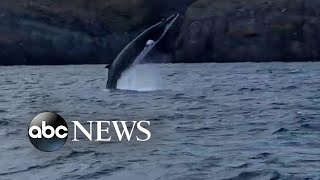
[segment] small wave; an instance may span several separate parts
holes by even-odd
[[[5,126],[9,125],[9,121],[7,120],[0,120],[0,126]]]
[[[298,89],[298,87],[293,85],[290,86],[282,87],[281,90],[289,90]]]
[[[71,85],[79,81],[77,81],[76,79],[76,81],[68,82],[62,82],[58,85],[63,86]]]
[[[63,157],[66,158],[73,158],[84,155],[89,154],[93,154],[96,152],[92,150],[86,151],[78,151],[72,150],[71,153]]]
[[[243,87],[237,90],[240,91],[260,91],[264,89],[252,87],[252,88]]]
[[[301,70],[291,70],[291,71],[287,73],[289,74],[298,74],[302,72]]]
[[[267,130],[266,128],[252,128],[254,129],[250,129],[246,132],[249,132],[251,134],[257,134]]]
[[[263,170],[263,171],[245,172],[240,173],[240,174],[235,177],[226,179],[224,180],[249,180],[264,179],[268,179],[273,180],[280,179],[280,173],[274,170]]]
[[[42,165],[38,165],[30,166],[26,168],[21,170],[13,171],[2,173],[0,173],[0,176],[2,176],[14,174],[25,172],[27,172],[32,170],[37,169],[37,170],[46,168],[51,166],[53,164],[47,163],[49,164]]]
[[[75,179],[82,179],[86,180],[89,179],[93,179],[100,178],[107,175],[110,175],[115,172],[118,171],[125,169],[126,168],[121,166],[118,166],[114,167],[106,168],[84,175],[78,175],[72,178]]]
[[[20,146],[15,146],[13,147],[8,148],[8,150],[13,151],[19,150],[23,148]]]
[[[285,128],[281,128],[273,132],[273,134],[278,134],[283,132],[287,132],[289,130]]]
[[[231,166],[232,169],[238,169],[247,168],[253,164],[247,163],[243,163],[241,164]]]
[[[271,156],[273,155],[270,153],[266,153],[268,152],[264,153],[261,153],[257,155],[256,156],[251,158],[252,159],[266,159],[270,157]]]
[[[302,124],[301,127],[302,128],[313,130],[320,130],[320,125],[308,123],[304,123],[306,124]]]

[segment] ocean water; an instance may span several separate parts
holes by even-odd
[[[22,66],[0,67],[0,179],[80,179],[151,180],[226,179],[230,180],[273,179],[320,179],[320,63],[254,63],[216,64],[177,64],[147,65],[132,72],[119,83],[123,90],[110,91],[105,89],[107,73],[103,65],[59,66]],[[72,142],[70,136],[64,147],[57,152],[47,153],[36,150],[29,141],[27,134],[28,125],[34,116],[44,111],[58,112],[71,126],[71,121],[118,120],[136,121],[145,120],[151,121],[150,129],[152,136],[148,142],[118,142],[104,143],[90,142],[84,138],[79,142]]]

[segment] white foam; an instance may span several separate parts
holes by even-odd
[[[123,73],[117,84],[117,89],[125,90],[142,91],[153,91],[161,89],[162,85],[162,81],[159,70],[158,69],[155,64],[136,64],[131,67],[131,68],[124,72]]]

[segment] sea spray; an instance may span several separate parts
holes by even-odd
[[[162,79],[159,71],[156,64],[134,64],[132,67],[124,72],[119,80],[118,79],[117,89],[127,90],[140,91],[153,91],[157,90],[162,89],[163,85],[163,81]]]

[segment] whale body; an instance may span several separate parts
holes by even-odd
[[[109,69],[108,74],[108,78],[106,87],[109,89],[116,89],[118,80],[121,78],[122,73],[128,69],[134,64],[141,62],[145,57],[157,44],[164,36],[179,16],[179,14],[175,14],[163,20],[152,26],[143,32],[137,37],[133,40],[120,52],[111,65],[105,65]]]

